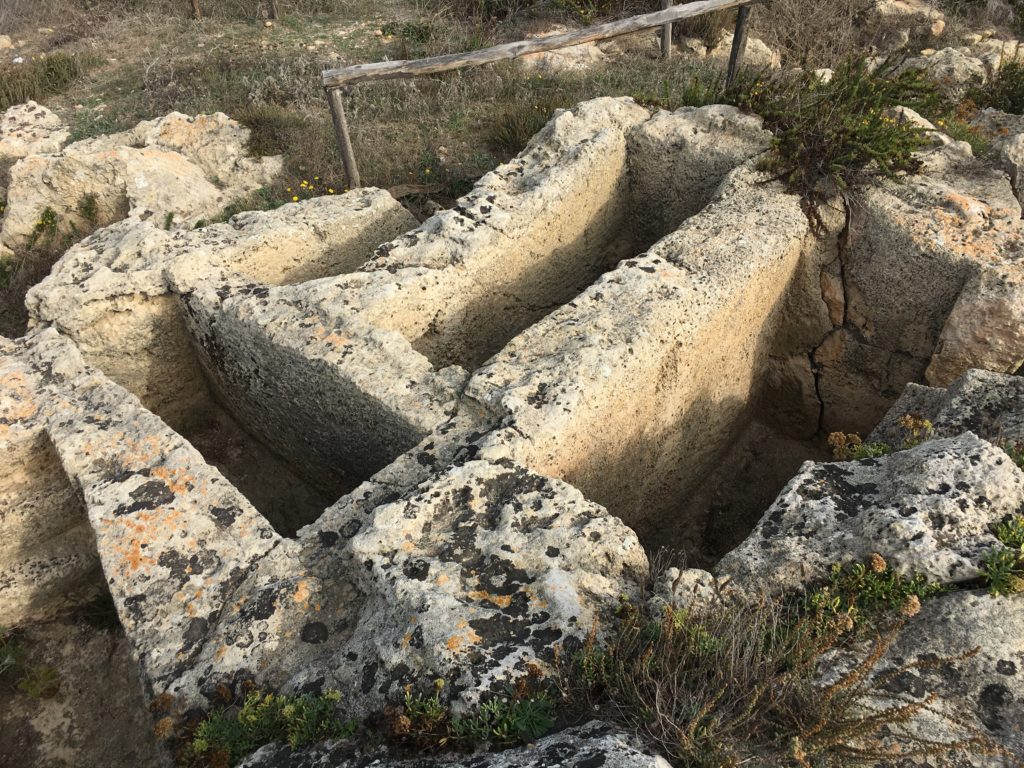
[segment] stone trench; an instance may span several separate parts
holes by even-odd
[[[442,678],[455,709],[471,706],[583,637],[625,597],[640,598],[649,576],[648,554],[668,546],[694,567],[685,581],[704,587],[720,578],[773,589],[806,582],[835,562],[868,555],[894,537],[894,563],[950,582],[976,579],[981,555],[995,542],[986,525],[1024,505],[1024,475],[987,442],[1023,429],[1024,393],[1015,374],[1024,360],[1016,293],[1022,252],[1021,208],[1005,175],[975,161],[968,146],[934,133],[921,175],[871,188],[850,208],[827,204],[813,227],[797,198],[756,168],[772,141],[759,119],[722,105],[653,114],[628,99],[598,99],[559,113],[516,159],[485,176],[455,207],[419,224],[385,192],[368,189],[236,217],[226,224],[169,232],[136,215],[105,227],[72,248],[26,299],[33,327],[21,340],[0,340],[0,443],[10,459],[0,487],[4,536],[0,605],[12,623],[42,620],[107,589],[114,599],[147,699],[169,694],[184,707],[208,705],[219,685],[251,679],[267,689],[344,691],[347,714],[362,717],[399,698],[405,686]],[[877,461],[828,464],[827,433],[872,431],[899,445],[899,414],[926,412],[936,425],[936,441]],[[545,740],[543,748],[573,754],[589,744],[622,766],[659,764],[615,731],[595,725]],[[1000,710],[983,725],[1012,748],[1023,748],[1024,682],[1004,679]],[[937,517],[970,506],[978,515],[957,540],[935,531]],[[980,680],[1010,658],[998,643],[973,662]],[[931,480],[942,488],[907,514],[898,494],[922,496]],[[307,764],[342,765],[347,755],[323,753]],[[288,756],[265,750],[261,765],[288,765]],[[997,609],[980,598],[970,622]],[[1024,640],[1009,654],[1024,665]],[[892,532],[896,507],[906,526]]]

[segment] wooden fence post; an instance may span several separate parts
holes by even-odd
[[[360,187],[361,183],[350,135],[341,92],[340,88],[327,88],[327,94],[331,109],[334,128],[341,152],[349,189],[355,189]]]
[[[277,4],[277,0],[270,0],[269,18],[272,20],[276,20],[279,19],[279,13]]]
[[[673,24],[670,22],[663,25],[661,32],[661,40],[662,58],[666,60],[670,59],[672,54],[672,40]],[[673,0],[662,0],[662,10],[670,8],[673,4]]]
[[[191,4],[193,19],[198,20],[202,19],[202,14],[201,9],[199,4],[199,0],[191,0]]]
[[[751,10],[751,6],[743,6],[738,9],[738,14],[726,79],[726,87],[730,86],[733,82],[740,66],[747,42],[748,30],[748,23]]]

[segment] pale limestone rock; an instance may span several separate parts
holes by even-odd
[[[281,170],[281,158],[248,158],[245,153],[248,131],[221,114],[191,118],[175,113],[159,120],[145,122],[130,131],[83,141],[67,146],[57,155],[25,157],[12,168],[7,208],[0,237],[7,246],[17,249],[29,246],[34,228],[47,208],[55,214],[57,229],[55,237],[62,239],[131,216],[168,228],[190,228],[203,219],[218,215],[231,201],[269,182]],[[82,204],[89,199],[95,214],[86,218]]]
[[[998,267],[986,265],[968,281],[952,310],[941,332],[936,349],[925,375],[927,382],[934,386],[948,386],[966,370],[972,368],[1014,372],[1024,366],[1024,270],[1010,266]]]
[[[1024,198],[1024,138],[1024,116],[1009,114],[990,108],[986,108],[980,112],[972,122],[972,126],[978,129],[991,143],[998,156],[1002,168],[1009,176],[1019,199]]]
[[[913,58],[907,60],[901,65],[900,70],[920,69],[931,79],[951,98],[962,98],[970,89],[984,85],[988,79],[988,72],[983,61],[969,54],[953,48],[946,48],[936,52],[932,55]]]
[[[202,283],[212,274],[228,273],[242,276],[246,282],[272,285],[304,281],[354,271],[368,259],[378,245],[415,226],[416,220],[385,191],[367,188],[336,196],[326,196],[284,206],[274,211],[237,214],[230,222],[193,230],[169,232],[134,217],[101,230],[69,250],[46,279],[29,291],[25,302],[35,325],[52,325],[74,340],[87,360],[137,396],[152,410],[176,426],[188,418],[194,398],[204,396],[205,386],[183,323],[181,306],[170,286],[168,274],[175,271],[180,281]]]
[[[770,149],[772,137],[764,128],[762,118],[744,113],[734,107],[722,105],[713,105],[699,108],[685,107],[673,113],[661,111],[631,132],[629,138],[631,182],[639,197],[660,200],[658,205],[638,207],[636,229],[650,233],[646,237],[651,239],[675,229],[686,219],[705,207],[728,172]]]
[[[878,459],[805,465],[769,508],[748,539],[720,562],[715,571],[751,588],[762,587],[772,592],[799,589],[826,577],[832,564],[862,561],[877,551],[895,569],[904,574],[921,573],[938,583],[951,584],[980,577],[982,557],[999,545],[991,527],[1019,510],[1024,502],[1024,473],[1000,449],[968,432],[955,438],[939,439]]]
[[[884,442],[898,449],[903,446],[907,434],[898,422],[906,414],[916,414],[933,423],[933,437],[955,437],[968,430],[995,444],[1001,441],[1024,441],[1024,377],[1001,374],[978,370],[970,370],[945,390],[911,383],[869,437],[869,441]]]
[[[950,723],[958,723],[979,731],[1013,755],[1024,755],[1024,603],[1020,596],[996,597],[978,591],[952,593],[926,601],[920,613],[911,619],[879,664],[877,675],[890,677],[883,690],[911,701],[920,701],[933,691],[939,694],[933,706],[936,713],[945,717],[925,716],[915,730],[918,736],[935,741],[950,741],[957,731]],[[987,758],[976,754],[968,764],[976,766],[998,766],[1013,764],[1000,757]],[[936,658],[953,658],[969,654],[967,658],[948,664],[936,665],[930,662]],[[918,664],[915,668],[893,676],[890,671],[908,664]]]
[[[0,35],[0,51],[11,50],[14,46],[12,39],[7,35]]]
[[[521,67],[529,71],[544,73],[551,73],[586,70],[601,64],[607,60],[605,52],[595,43],[588,43],[565,48],[523,56],[516,60]],[[527,39],[538,39],[564,33],[568,30],[564,27],[555,27],[541,34],[530,35]]]
[[[61,119],[54,113],[33,101],[15,106],[8,109],[0,118],[0,158],[15,159],[35,154],[47,154],[59,152],[68,139],[70,132]]]
[[[781,56],[760,39],[756,37],[748,37],[747,43],[742,62],[743,66],[752,69],[764,69],[777,70],[781,68]],[[708,51],[707,56],[708,60],[713,61],[720,65],[728,64],[733,44],[733,33],[729,32],[724,34],[716,46]]]

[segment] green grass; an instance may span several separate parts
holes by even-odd
[[[1017,515],[994,526],[993,532],[1000,544],[984,557],[982,565],[989,592],[993,595],[1011,595],[1024,592],[1024,515]]]
[[[89,68],[96,65],[96,59],[89,57],[81,57],[59,52],[50,54],[42,58],[34,58],[21,64],[6,64],[0,68],[0,111],[31,100],[39,101],[68,90]]]

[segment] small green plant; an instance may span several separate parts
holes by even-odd
[[[1012,57],[1004,61],[990,81],[983,87],[972,90],[969,94],[969,98],[980,108],[991,107],[1004,112],[1015,114],[1021,114],[1024,110],[1024,64]]]
[[[338,716],[338,704],[342,694],[332,691],[319,695],[292,696],[273,694],[264,694],[257,691],[247,694],[241,708],[230,708],[209,714],[197,727],[191,746],[194,755],[207,758],[212,764],[233,765],[262,746],[277,741],[285,741],[294,748],[323,740],[348,738],[356,732],[356,724],[352,721],[342,721]]]
[[[168,211],[165,215],[163,223],[163,228],[168,231],[172,228],[174,221],[175,217],[175,213],[172,211]]]
[[[12,279],[18,268],[18,262],[12,257],[8,256],[0,257],[0,290],[4,290],[9,287]]]
[[[29,239],[29,248],[32,249],[51,243],[57,234],[58,230],[58,216],[52,207],[46,207],[41,213],[39,218],[34,226]]]
[[[807,609],[821,614],[831,621],[838,619],[851,629],[862,623],[874,627],[896,614],[906,617],[914,616],[920,609],[922,602],[948,590],[946,586],[930,582],[921,573],[907,577],[891,569],[881,555],[874,553],[867,562],[832,566],[827,584],[807,594],[805,598]]]
[[[13,631],[0,625],[0,681],[14,682],[18,676],[23,664],[26,653],[26,649],[18,640]]]
[[[523,150],[536,133],[540,131],[553,116],[555,110],[567,106],[557,93],[541,93],[536,100],[524,102],[509,106],[495,119],[491,133],[489,143],[493,151],[509,156],[514,156]]]
[[[58,692],[60,683],[58,672],[52,667],[45,665],[30,666],[26,664],[28,650],[14,631],[0,626],[0,681],[35,699],[50,698]]]
[[[98,198],[95,193],[88,193],[79,200],[78,207],[78,212],[89,225],[95,227],[99,224]]]
[[[1010,595],[1024,592],[1024,515],[1016,515],[994,526],[992,531],[1001,544],[986,555],[983,560],[983,570],[990,594],[995,595]]]
[[[889,454],[893,451],[888,444],[880,442],[864,443],[858,434],[835,432],[828,435],[828,444],[832,449],[834,458],[838,461],[846,461],[878,458]]]
[[[25,668],[17,685],[18,690],[33,699],[39,699],[52,698],[58,692],[60,685],[59,674],[55,668],[47,665],[37,665]]]
[[[934,427],[930,421],[919,414],[915,413],[907,413],[899,420],[899,424],[904,433],[903,448],[907,449],[915,447],[929,440],[933,437]]]
[[[507,697],[495,698],[483,704],[467,717],[453,719],[450,729],[454,737],[468,744],[489,744],[497,746],[510,746],[538,739],[550,731],[555,725],[554,703],[547,695],[541,694],[525,698],[516,698],[514,691],[509,690]]]
[[[1011,459],[1018,467],[1024,470],[1024,442],[1020,441],[1016,441],[1000,440],[998,445]]]

